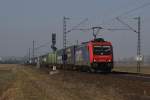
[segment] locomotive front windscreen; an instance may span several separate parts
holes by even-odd
[[[93,54],[96,55],[110,55],[112,53],[111,48],[111,46],[94,46],[93,49]]]

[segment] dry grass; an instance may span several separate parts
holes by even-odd
[[[148,97],[149,100],[150,92],[150,87],[149,83],[137,80],[127,80],[114,77],[110,75],[104,75],[85,73],[78,72],[72,71],[59,71],[59,73],[51,75],[49,75],[45,72],[35,68],[36,67],[17,65],[0,65],[0,100],[137,100],[137,96],[142,98],[139,100],[143,100],[143,97]]]
[[[4,91],[7,91],[12,85],[12,84],[15,80],[15,75],[10,68],[6,67],[7,68],[3,67],[2,66],[1,64],[0,67],[0,95],[3,95]],[[0,99],[1,100],[1,97]]]

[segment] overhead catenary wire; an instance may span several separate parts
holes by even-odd
[[[127,27],[121,28],[106,28],[101,24],[102,25],[97,25],[100,26],[105,30],[113,31],[120,30],[131,30],[137,33],[138,32],[129,25],[122,20],[121,21],[121,17],[129,14],[136,11],[144,8],[148,6],[150,6],[150,2],[146,3],[145,3],[137,7],[123,13],[115,17],[110,19],[108,22],[110,22],[112,20],[116,20],[120,22],[122,24],[126,26]],[[83,29],[80,30],[82,31],[85,29],[81,30]],[[88,30],[87,28],[86,30]]]
[[[121,14],[122,15],[117,16],[118,18],[122,16],[127,15],[131,13],[144,8],[148,6],[150,6],[150,2],[146,3],[144,3],[144,4],[138,7],[132,9],[128,11]]]
[[[137,33],[138,32],[134,29],[128,24],[123,21],[118,17],[116,19],[122,24],[126,26],[131,30]]]
[[[52,42],[47,42],[35,48],[35,50],[37,50],[41,48],[45,47],[51,43]]]
[[[74,30],[76,30],[76,28],[88,21],[88,18],[85,19],[75,26],[74,26],[69,30],[66,32],[68,33]]]
[[[107,21],[104,22],[99,25],[96,26],[103,26],[105,24],[111,23],[109,22],[114,20],[115,22],[116,18],[120,18],[127,15],[131,13],[139,10],[144,8],[148,6],[150,6],[150,2],[146,2],[148,3],[145,3],[137,7],[127,11],[123,13],[112,18],[107,20]]]
[[[42,53],[44,51],[40,51],[44,49],[40,49],[43,48],[47,47],[45,48],[50,47],[51,42],[49,42],[51,41],[47,42],[43,44],[42,44],[39,46],[35,48],[36,57],[38,54],[38,56],[42,54],[43,54],[48,53],[50,49],[45,51],[44,52],[45,53]],[[40,52],[41,52],[41,53],[40,53]]]

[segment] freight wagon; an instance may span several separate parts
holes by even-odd
[[[50,66],[58,64],[57,63],[57,57],[56,52],[52,52],[54,53],[48,53],[39,57],[40,66],[48,66],[46,67]]]

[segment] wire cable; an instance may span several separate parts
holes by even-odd
[[[130,10],[121,14],[122,15],[120,15],[116,17],[121,17],[121,16],[130,14],[131,13],[144,8],[148,6],[150,6],[150,2],[146,3],[144,3],[144,4],[140,6]]]
[[[127,15],[131,13],[139,10],[144,8],[148,6],[150,6],[150,2],[146,3],[145,3],[140,6],[137,7],[123,13],[117,16],[107,20],[107,21],[100,24],[99,26],[103,26],[103,24],[107,25],[107,23],[109,23],[111,21],[116,20],[116,18],[119,18],[123,16]]]

